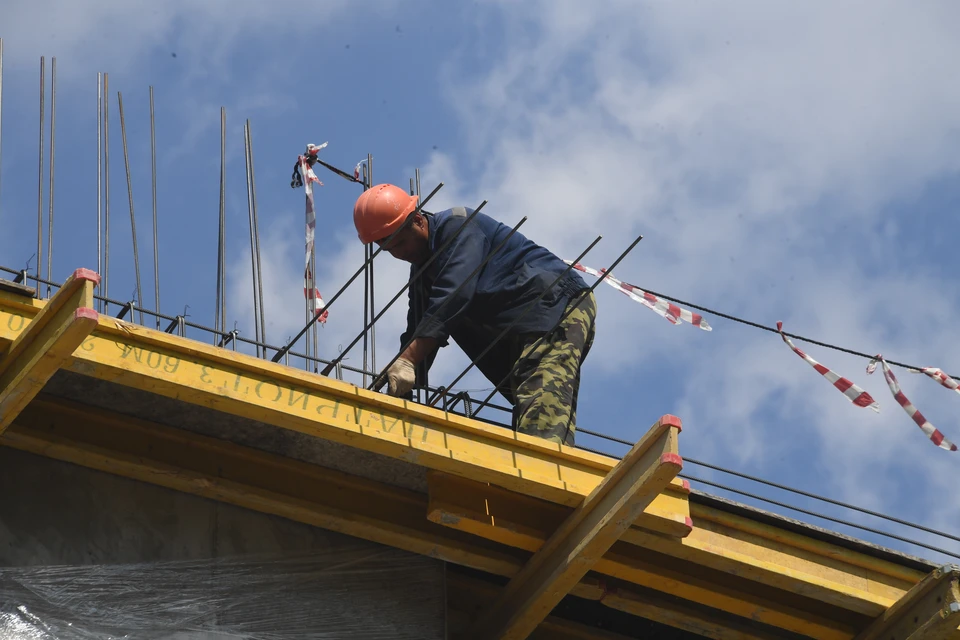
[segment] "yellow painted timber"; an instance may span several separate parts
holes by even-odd
[[[636,519],[655,496],[665,489],[682,468],[682,461],[678,453],[679,418],[665,415],[635,444],[602,481],[550,536],[519,573],[513,578],[478,624],[474,637],[494,640],[523,640],[536,628]]]
[[[569,514],[570,508],[550,502],[524,496],[492,485],[484,485],[481,491],[475,482],[440,472],[427,471],[431,508],[426,517],[439,523],[441,518],[454,518],[459,521],[456,528],[512,547],[532,550],[538,548],[543,537],[543,532],[556,530]],[[674,480],[635,522],[633,528],[641,527],[676,537],[679,530],[688,535],[691,527],[689,516],[679,520],[679,514],[687,510],[689,489]],[[530,513],[535,513],[536,526],[530,527],[525,524],[531,517]]]
[[[882,613],[923,577],[923,573],[863,554],[699,504],[689,505],[695,526],[688,537],[681,539],[655,534],[634,526],[623,533],[622,541],[678,559],[691,562],[872,617]],[[495,487],[431,472],[427,477],[431,500],[428,516],[431,520],[507,545],[532,551],[538,549],[545,536],[571,511],[566,508]]]
[[[921,572],[792,532],[788,532],[704,505],[693,503],[691,507],[691,516],[695,524],[690,536],[680,540],[634,529],[624,534],[623,541],[689,561],[834,605],[861,614],[874,617],[882,613],[923,577]]]
[[[651,590],[643,590],[607,579],[598,581],[599,594],[594,599],[611,608],[655,622],[718,640],[781,640],[783,633],[756,623],[717,612],[701,605],[663,596]],[[451,640],[459,640],[466,635],[462,630],[467,628],[481,615],[500,592],[501,587],[466,576],[452,568],[447,574],[448,611],[451,622]],[[530,640],[624,640],[624,636],[581,625],[550,615],[530,636]],[[584,582],[595,582],[589,575]]]
[[[559,527],[570,512],[570,508],[534,498],[528,499],[536,505],[537,525],[531,530],[523,524],[528,517],[513,511],[529,509],[529,502],[514,499],[519,494],[491,485],[485,485],[482,492],[476,490],[477,484],[472,481],[440,472],[428,471],[427,475],[431,499],[445,505],[444,512],[431,510],[427,517],[437,522],[441,515],[460,518],[460,529],[513,547],[529,549],[538,546],[544,530],[551,531]],[[674,480],[634,523],[634,528],[639,527],[676,537],[690,534],[690,516],[684,516],[682,522],[679,515],[688,511],[688,489]],[[524,540],[514,540],[515,536]]]
[[[600,601],[608,607],[641,617],[716,640],[777,640],[783,638],[783,633],[752,621],[721,614],[708,608],[660,596],[654,592],[646,592],[640,596],[636,591],[613,588]]]
[[[507,429],[362,389],[353,385],[103,316],[97,327],[63,367],[68,370],[284,428],[484,482],[489,482],[572,507],[578,505],[614,465],[610,458],[514,432]],[[44,305],[41,301],[27,300],[0,291],[0,346],[15,339]],[[686,512],[672,515],[663,527],[676,527],[678,518],[686,519]]]
[[[4,431],[87,337],[97,324],[98,314],[92,307],[93,301],[93,289],[99,282],[99,276],[90,270],[78,269],[63,285],[11,344],[0,357],[0,435]]]
[[[818,638],[851,638],[857,630],[896,601],[913,585],[904,581],[900,587],[890,584],[894,565],[843,549],[852,559],[847,566],[838,561],[842,550],[828,543],[807,539],[808,546],[821,545],[821,555],[797,550],[736,530],[737,518],[732,518],[727,529],[699,527],[696,512],[701,505],[691,504],[695,526],[690,535],[679,540],[630,528],[621,539],[595,566],[594,571],[743,617]],[[428,517],[435,522],[505,544],[536,552],[557,520],[557,506],[491,486],[432,473],[427,477],[430,496]],[[888,564],[883,571],[870,572],[861,567],[871,560]],[[652,543],[650,548],[640,545],[641,540]],[[490,511],[482,513],[484,503],[490,505]]]
[[[750,620],[755,620],[773,627],[823,640],[848,640],[869,622],[869,618],[825,604],[812,601],[788,592],[774,589],[689,562],[669,557],[623,542],[618,542],[594,567],[596,572],[697,603]]]
[[[856,640],[954,640],[960,637],[960,566],[946,565],[933,571],[876,620],[858,636]]]

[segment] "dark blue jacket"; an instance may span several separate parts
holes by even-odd
[[[477,365],[481,372],[495,384],[508,374],[519,355],[519,338],[526,334],[542,334],[553,328],[560,318],[570,298],[587,286],[581,277],[572,269],[542,298],[527,312],[528,306],[569,266],[551,252],[515,232],[477,274],[470,277],[473,272],[510,232],[511,228],[480,212],[434,260],[408,292],[410,303],[407,319],[407,329],[401,337],[401,347],[412,336],[436,338],[443,347],[451,336],[469,358],[474,359],[513,321],[520,318],[507,334]],[[459,207],[427,215],[430,255],[434,255],[461,227],[473,209]],[[421,313],[414,307],[415,287],[419,293]],[[412,264],[411,277],[421,268]],[[433,360],[432,356],[427,363],[428,368]]]

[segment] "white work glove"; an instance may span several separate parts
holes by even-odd
[[[411,391],[415,383],[416,378],[415,367],[411,362],[403,358],[398,358],[394,363],[386,372],[388,383],[388,394],[395,397],[400,397],[405,395]]]

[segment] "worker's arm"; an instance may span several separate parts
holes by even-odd
[[[415,365],[420,363],[438,348],[438,340],[434,338],[419,337],[414,339],[404,352],[399,356]]]
[[[404,357],[415,364],[431,353],[438,345],[446,343],[449,337],[449,325],[473,300],[479,275],[475,272],[489,251],[489,241],[478,225],[471,220],[446,250],[435,261],[440,266],[430,291],[424,315],[414,334],[416,338],[404,353]],[[449,234],[457,233],[460,226],[449,221],[439,232],[435,240],[438,245],[444,244]]]

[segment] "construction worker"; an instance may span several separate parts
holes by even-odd
[[[581,367],[595,336],[596,300],[576,271],[570,271],[537,302],[533,302],[568,267],[562,260],[544,248],[515,232],[474,277],[469,277],[511,229],[480,212],[464,227],[473,210],[458,207],[435,213],[415,212],[418,200],[399,187],[383,183],[366,190],[354,204],[354,223],[362,243],[375,242],[396,258],[410,263],[411,276],[440,249],[444,249],[410,288],[406,330],[400,338],[401,347],[415,337],[386,372],[389,395],[409,398],[417,380],[417,369],[429,370],[439,348],[446,346],[451,337],[494,386],[510,374],[509,381],[498,389],[513,405],[513,426],[518,432],[573,446]],[[477,358],[521,313],[522,317],[485,356]],[[401,227],[410,215],[413,220],[387,242],[387,238]],[[569,307],[575,307],[562,322],[561,318]],[[420,309],[413,308],[416,299],[422,300]]]

